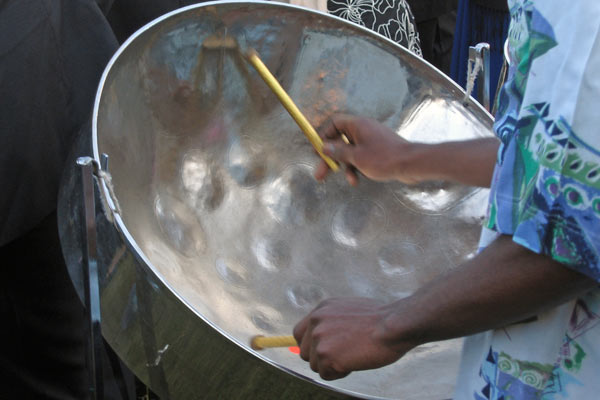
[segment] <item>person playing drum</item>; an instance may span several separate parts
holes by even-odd
[[[377,368],[394,362],[422,343],[466,336],[454,399],[597,398],[600,387],[597,370],[600,360],[600,229],[600,115],[597,104],[600,90],[600,2],[589,0],[566,4],[558,1],[508,0],[511,17],[509,33],[511,72],[497,99],[498,107],[494,129],[499,139],[491,138],[432,145],[408,142],[379,122],[355,116],[335,115],[321,133],[325,139],[325,153],[347,166],[348,182],[358,184],[358,171],[368,178],[381,181],[396,180],[410,184],[432,179],[447,179],[471,185],[491,186],[487,217],[482,234],[480,253],[463,265],[435,279],[410,296],[390,304],[364,298],[339,298],[326,300],[296,325],[293,333],[301,348],[300,355],[324,380],[340,379],[353,371]],[[328,170],[323,162],[317,169],[316,179],[325,179]],[[351,139],[352,146],[342,142],[341,133]]]

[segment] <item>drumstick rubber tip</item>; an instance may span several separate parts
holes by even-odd
[[[257,335],[253,337],[252,338],[250,342],[250,347],[254,350],[261,350],[264,348],[259,345],[260,341],[260,338],[264,338],[265,337],[261,335]]]
[[[262,350],[267,348],[297,346],[297,342],[293,336],[277,336],[267,337],[260,335],[256,335],[251,339],[250,343],[250,347],[254,350]]]

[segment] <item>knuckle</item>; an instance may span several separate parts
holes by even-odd
[[[313,327],[318,326],[321,321],[321,317],[316,312],[312,314],[311,315],[309,318],[309,324]],[[312,333],[314,337],[314,330]]]
[[[332,362],[326,361],[328,362],[322,362],[320,366],[320,375],[323,379],[330,380],[337,379],[344,376],[349,373],[339,366]]]
[[[329,363],[331,363],[333,359],[332,354],[332,353],[329,349],[329,348],[323,345],[320,345],[315,348],[315,353],[318,358],[324,362]]]
[[[295,326],[292,332],[292,333],[299,345],[301,341],[301,340],[303,337],[302,332],[302,328],[299,326]]]

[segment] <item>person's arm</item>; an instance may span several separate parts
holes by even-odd
[[[406,352],[423,343],[459,337],[490,329],[499,328],[535,315],[583,294],[599,283],[554,261],[547,256],[536,254],[513,242],[510,236],[501,236],[478,255],[458,268],[433,280],[411,296],[390,304],[382,304],[369,299],[355,298],[326,300],[295,326],[294,335],[300,345],[302,358],[310,362],[310,367],[324,379],[339,379],[353,371],[377,368],[391,363],[402,357]]]
[[[495,163],[499,142],[495,137],[483,138],[457,142],[449,142],[437,144],[426,144],[407,141],[386,126],[374,120],[346,115],[335,115],[319,133],[325,138],[323,152],[335,160],[348,166],[346,174],[349,183],[355,186],[358,182],[357,170],[370,179],[382,181],[396,180],[406,183],[412,184],[430,180],[447,180],[475,186],[489,187]],[[325,178],[329,170],[325,163],[321,162],[314,176],[320,180]],[[346,144],[340,136],[345,135],[353,144]]]

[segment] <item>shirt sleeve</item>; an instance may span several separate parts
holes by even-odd
[[[515,242],[538,253],[546,255],[600,282],[600,133],[600,113],[598,109],[600,94],[600,2],[584,1],[573,7],[557,7],[555,2],[538,2],[541,6],[522,10],[520,26],[511,27],[511,44],[517,46],[511,55],[516,61],[511,78],[503,91],[505,107],[497,117],[496,130],[502,141],[490,199],[489,227],[501,233],[512,235]]]

